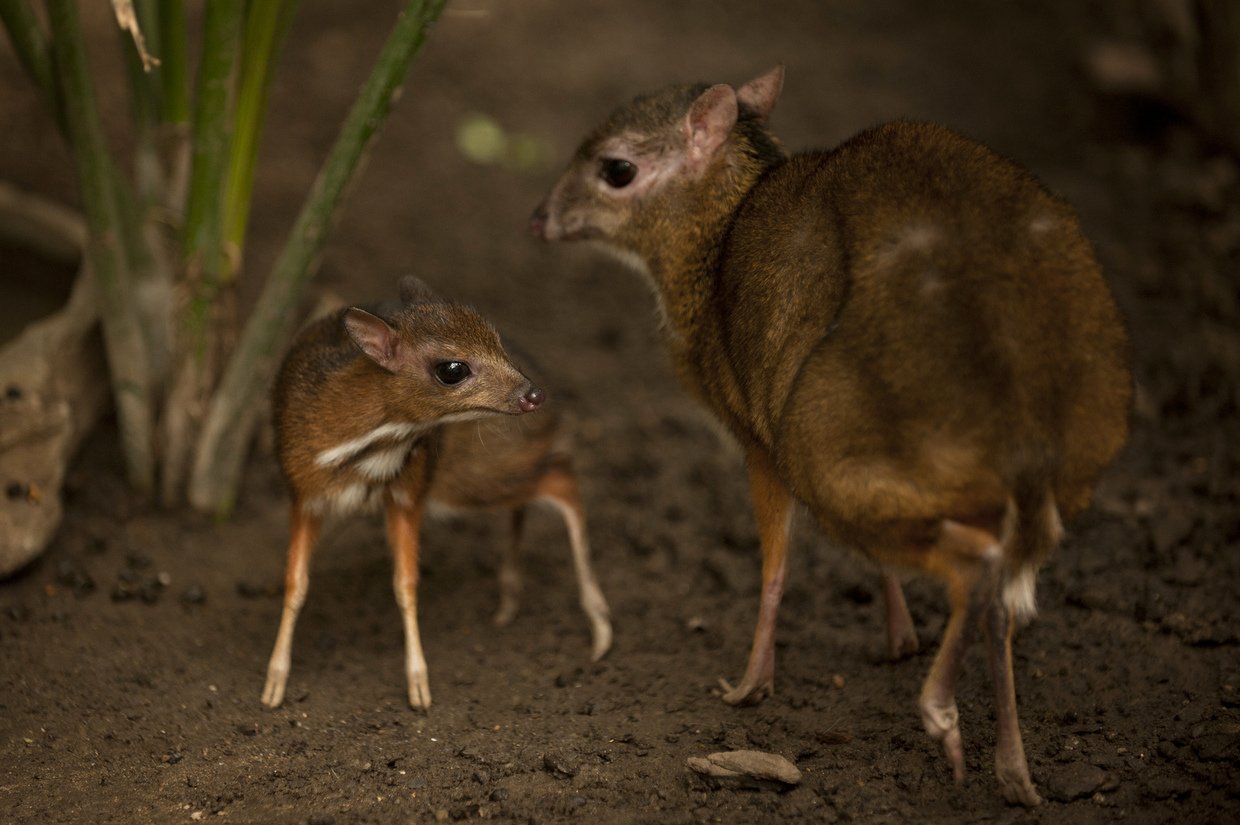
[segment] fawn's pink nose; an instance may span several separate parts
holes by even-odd
[[[531,216],[529,223],[529,230],[532,235],[542,240],[547,240],[546,233],[546,228],[548,217],[548,213],[545,201],[537,207]]]
[[[518,400],[518,405],[522,412],[531,412],[539,408],[545,399],[545,393],[540,389],[536,387],[532,387],[529,391]]]

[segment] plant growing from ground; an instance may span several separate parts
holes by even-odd
[[[196,80],[191,84],[186,14],[182,0],[112,0],[127,60],[134,137],[130,156],[121,157],[104,141],[77,0],[45,0],[46,27],[29,0],[0,0],[0,17],[17,54],[65,136],[76,165],[89,234],[86,268],[95,285],[127,473],[134,490],[174,506],[186,497],[194,507],[223,515],[231,511],[259,409],[254,402],[265,390],[347,186],[446,0],[409,0],[352,107],[246,323],[235,336],[234,288],[243,271],[245,233],[272,70],[300,0],[206,0]]]

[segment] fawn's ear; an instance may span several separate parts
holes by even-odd
[[[720,84],[711,87],[702,93],[690,107],[682,126],[686,142],[686,154],[692,168],[701,169],[717,154],[725,143],[737,118],[737,96],[735,90],[725,84]]]
[[[405,275],[399,281],[399,296],[402,304],[432,303],[440,300],[437,294],[422,280],[412,275]]]
[[[400,342],[398,333],[382,319],[360,308],[352,307],[347,310],[343,318],[346,331],[353,342],[365,355],[385,370],[395,373],[399,366],[399,358]]]
[[[778,99],[781,92],[784,78],[784,68],[781,63],[737,89],[737,97],[740,103],[757,113],[762,120],[766,120]]]

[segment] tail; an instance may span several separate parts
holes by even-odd
[[[1036,614],[1036,575],[1040,566],[1055,548],[1063,536],[1063,527],[1053,493],[1044,485],[1037,486],[1018,484],[1013,496],[1009,498],[1003,524],[1001,542],[1004,552],[1005,566],[1002,596],[1005,605],[1017,624],[1022,625],[1032,620]]]

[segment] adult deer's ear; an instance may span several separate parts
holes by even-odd
[[[735,90],[725,84],[711,86],[694,101],[685,117],[683,128],[686,141],[686,156],[691,167],[700,169],[707,165],[718,153],[726,142],[736,121],[738,112],[737,96]]]
[[[737,97],[740,103],[758,114],[765,121],[774,107],[781,92],[784,79],[784,68],[781,63],[737,89]]]
[[[400,353],[400,341],[398,333],[382,319],[360,308],[352,307],[347,310],[344,316],[344,326],[349,336],[356,346],[369,358],[385,370],[395,373],[399,367]]]
[[[437,294],[422,280],[412,275],[405,275],[399,281],[399,296],[402,304],[432,303],[440,300]]]

